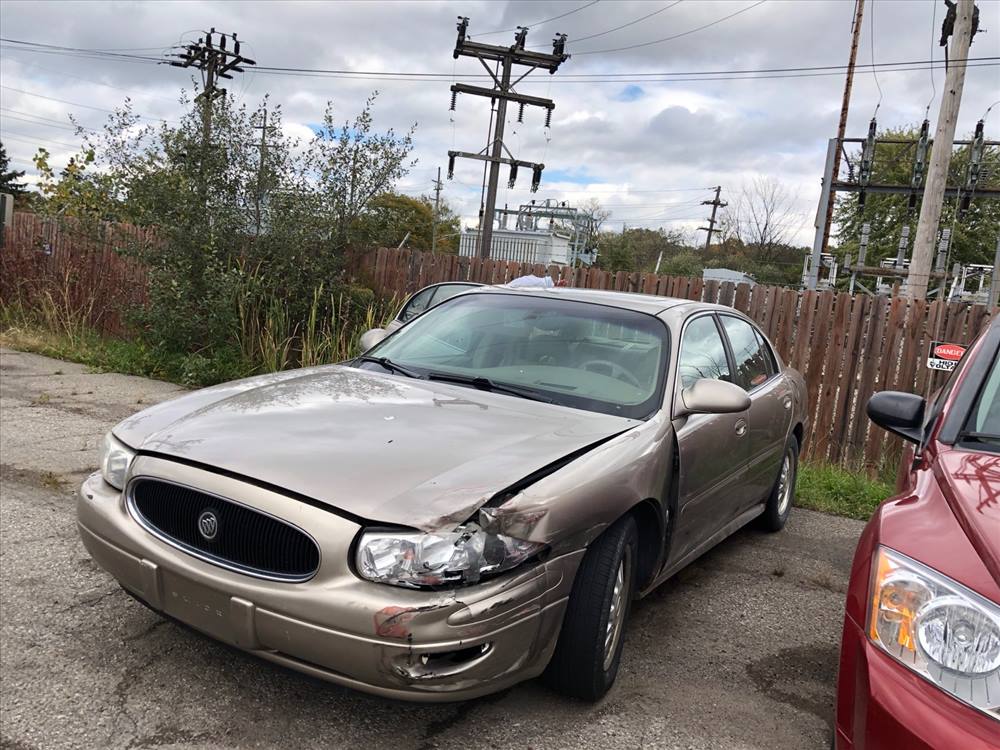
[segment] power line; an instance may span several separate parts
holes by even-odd
[[[13,120],[39,126],[66,130],[72,132],[77,132],[77,128],[68,125],[64,125],[45,122],[41,122],[37,120],[25,118],[10,114],[6,114],[0,121],[5,120]],[[89,132],[97,132],[87,129],[83,129]]]
[[[48,44],[0,37],[0,42],[9,43],[13,43],[42,49],[65,52],[92,54],[114,58],[142,60],[159,63],[161,58],[155,57],[130,54],[91,48],[82,48]],[[175,45],[162,48],[152,48],[155,49],[167,49],[175,47]]]
[[[775,79],[793,79],[837,76],[841,75],[842,71],[778,74],[771,75],[665,78],[624,78],[558,79],[542,81],[523,81],[521,85],[561,83],[605,84],[646,83],[671,83],[694,82],[709,83],[715,81],[753,81]],[[293,76],[381,82],[442,82],[437,78],[415,78],[363,77],[351,75],[311,75],[306,73],[277,72],[264,70],[259,72],[271,75],[289,75]],[[908,72],[946,68],[945,64],[941,62],[932,66],[922,66],[889,68],[883,69],[881,73]],[[985,61],[1000,60],[1000,58],[975,58],[984,61],[967,65],[966,68],[987,67],[997,67],[998,63]],[[461,80],[465,76],[457,76],[454,80]]]
[[[583,5],[562,14],[530,24],[525,25],[526,28],[532,28],[546,24],[552,21],[558,20],[583,10],[593,5],[597,4],[600,0],[592,0]],[[486,32],[482,32],[469,36],[486,36],[517,31],[519,27],[503,29]]]
[[[783,73],[845,70],[848,66],[842,64],[828,65],[780,67],[768,68],[680,71],[605,73],[563,73],[557,80],[562,80],[582,78],[588,82],[619,79],[625,82],[633,78],[643,78],[685,76],[746,75],[768,73]],[[410,71],[387,71],[268,66],[259,66],[254,69],[258,72],[285,73],[298,73],[351,76],[406,78],[455,78],[454,72]],[[857,64],[857,68],[877,68],[924,65],[943,65],[943,61],[935,60],[932,55],[931,59],[864,64]],[[1000,60],[999,56],[970,57],[963,61],[951,61],[971,63]],[[0,39],[9,44],[36,45],[40,43],[9,39]],[[463,74],[460,78],[489,78],[489,74]],[[24,49],[15,51],[31,52],[36,50]],[[151,61],[158,61],[158,58],[147,58]]]
[[[13,115],[17,115],[29,117],[66,127],[70,127],[68,121],[54,119],[31,113],[4,107],[0,107],[0,111],[9,113]],[[79,126],[86,130],[90,130],[93,132],[98,132],[95,130],[85,126]]]
[[[607,35],[631,26],[661,13],[680,4],[684,0],[674,0],[674,1],[659,9],[627,23],[605,31],[577,38],[571,40],[571,44],[575,44],[584,41]]]
[[[600,208],[606,208],[610,209],[615,208],[620,209],[643,208],[666,207],[692,207],[701,203],[698,199],[693,201],[658,203],[602,203]]]
[[[564,73],[557,80],[581,78],[621,79],[683,76],[745,75],[767,73],[830,71],[838,73],[844,71],[849,66],[841,64],[832,65],[802,66],[748,69],[703,70],[699,71],[676,71],[608,73]],[[330,74],[352,76],[413,78],[432,78],[451,79],[455,77],[455,73],[431,72],[356,70],[344,69],[321,69],[294,67],[258,66],[257,72],[305,73],[312,74]],[[910,60],[868,64],[858,63],[857,68],[909,66],[944,63],[933,59],[927,60]],[[970,63],[999,60],[997,56],[968,58],[964,61],[953,61]],[[460,78],[490,78],[489,74],[462,74]]]
[[[78,149],[81,144],[69,144],[64,142],[38,137],[16,132],[12,133],[8,132],[3,136],[5,139],[18,140],[33,145],[39,142],[48,143],[61,146],[72,149]]]
[[[35,93],[21,89],[0,84],[0,88],[31,96],[74,106],[115,115],[115,111],[101,108]],[[178,121],[136,114],[138,118],[162,122],[166,122],[176,124],[180,124]]]
[[[934,59],[936,44],[935,46],[937,28],[936,27],[936,15],[937,3],[932,1],[931,48],[931,59]],[[933,69],[930,72],[930,81],[932,89],[932,95],[927,104],[925,117],[929,116],[930,107],[936,97],[936,84]]]
[[[882,102],[883,96],[882,90],[878,78],[877,69],[874,67],[875,63],[875,13],[876,1],[872,0],[871,5],[870,39],[872,72],[873,78],[879,94],[879,97],[873,115],[873,119],[877,113]]]
[[[759,0],[749,6],[716,20],[693,29],[660,39],[621,47],[599,50],[591,50],[580,52],[575,52],[574,55],[578,56],[583,55],[612,53],[650,46],[677,39],[717,25],[759,6],[768,1],[766,0]]]
[[[48,73],[97,85],[112,89],[123,91],[134,95],[158,99],[170,102],[176,104],[177,100],[174,98],[152,94],[146,91],[118,86],[95,80],[81,77],[73,74],[45,67],[33,62],[25,62],[18,59],[17,64],[38,69]],[[7,49],[6,54],[21,52],[31,52],[32,50]]]

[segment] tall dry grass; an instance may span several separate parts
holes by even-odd
[[[14,285],[0,301],[0,324],[5,329],[43,329],[65,339],[73,346],[78,346],[92,334],[95,305],[95,298],[79,295],[78,286],[70,270],[66,269],[49,284],[42,288],[25,285]]]
[[[238,295],[239,327],[235,334],[242,359],[252,372],[268,372],[297,367],[305,367],[347,360],[358,354],[360,336],[369,329],[387,325],[397,311],[399,304],[395,298],[381,299],[372,296],[367,301],[359,300],[357,295],[341,290],[330,293],[322,282],[314,288],[306,315],[301,321],[292,316],[285,301],[271,294],[258,294],[252,273],[248,278],[246,292]]]

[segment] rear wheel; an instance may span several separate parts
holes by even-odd
[[[771,493],[766,503],[765,510],[761,517],[761,525],[765,530],[773,532],[781,530],[787,521],[794,500],[799,446],[796,438],[792,436],[786,446],[778,476]]]
[[[593,542],[585,555],[575,578],[556,649],[544,676],[545,682],[559,693],[595,702],[608,691],[616,678],[624,641],[624,635],[634,591],[637,542],[637,529],[633,518],[627,517],[618,521]]]

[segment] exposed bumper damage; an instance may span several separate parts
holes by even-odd
[[[297,584],[273,582],[231,572],[183,553],[143,530],[130,516],[120,493],[104,483],[99,474],[92,475],[82,487],[77,507],[80,535],[91,556],[128,590],[155,610],[222,641],[269,660],[345,686],[394,698],[423,701],[462,700],[489,693],[542,673],[556,641],[574,575],[584,550],[557,555],[479,585],[437,592],[406,589],[363,581],[350,570],[351,545],[361,527],[348,519],[244,482],[162,459],[140,457],[133,472],[195,486],[224,497],[238,497],[247,504],[310,529],[321,545],[321,565],[313,579]]]

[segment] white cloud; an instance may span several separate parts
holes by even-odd
[[[546,140],[540,112],[529,110],[522,126],[511,111],[508,145],[519,158],[545,162],[548,174],[583,176],[587,183],[544,181],[537,196],[527,191],[531,175],[521,174],[517,191],[501,190],[500,204],[545,197],[578,200],[593,194],[613,206],[613,220],[655,225],[658,218],[693,229],[703,212],[701,192],[643,192],[723,184],[723,197],[753,175],[774,175],[796,193],[803,226],[797,239],[809,243],[827,139],[836,133],[843,75],[739,81],[636,82],[643,95],[621,97],[628,83],[570,83],[570,74],[650,73],[843,64],[847,58],[853,3],[842,1],[768,2],[724,23],[672,41],[617,53],[586,55],[584,51],[627,46],[684,32],[747,6],[750,0],[688,0],[637,25],[574,45],[573,39],[606,30],[651,12],[651,4],[632,0],[604,0],[528,33],[528,45],[546,45],[555,31],[567,32],[573,57],[553,76],[538,71],[527,79],[522,90],[557,101],[550,140]],[[453,60],[456,14],[469,15],[471,34],[543,20],[581,6],[579,0],[488,2],[98,2],[0,2],[0,21],[5,37],[85,48],[141,47],[154,56],[182,38],[193,40],[207,26],[237,33],[260,65],[469,74],[482,72],[474,59]],[[73,151],[52,142],[76,143],[73,132],[55,127],[72,111],[86,127],[100,127],[106,114],[80,105],[113,111],[129,95],[142,115],[175,119],[182,113],[176,95],[190,80],[190,72],[170,67],[25,53],[3,45],[2,84],[76,105],[0,89],[0,133],[18,168],[30,171],[35,145],[46,145],[58,162]],[[287,132],[305,139],[331,99],[339,121],[352,117],[375,87],[381,91],[375,110],[377,127],[404,131],[417,121],[414,155],[420,162],[401,185],[409,193],[429,193],[438,166],[446,167],[448,148],[477,152],[487,141],[488,100],[461,96],[456,112],[448,112],[450,79],[429,82],[352,80],[248,73],[227,84],[230,93],[253,105],[266,93],[282,107]],[[875,18],[875,61],[889,62],[943,57],[931,40],[943,14],[928,0],[868,3],[859,62],[871,60],[870,23]],[[882,97],[878,118],[883,127],[919,123],[932,90],[929,72],[880,74]],[[970,68],[958,132],[968,134],[1000,88],[998,68]],[[477,217],[483,165],[460,162],[444,194],[469,223]],[[848,133],[862,135],[880,97],[871,73],[857,73]],[[972,49],[976,56],[1000,55],[1000,2],[981,0],[983,29]],[[15,120],[10,109],[58,121],[44,125]],[[498,44],[513,36],[505,33],[481,38]],[[944,74],[937,70],[934,81],[940,95]],[[1000,114],[987,125],[995,139]]]

